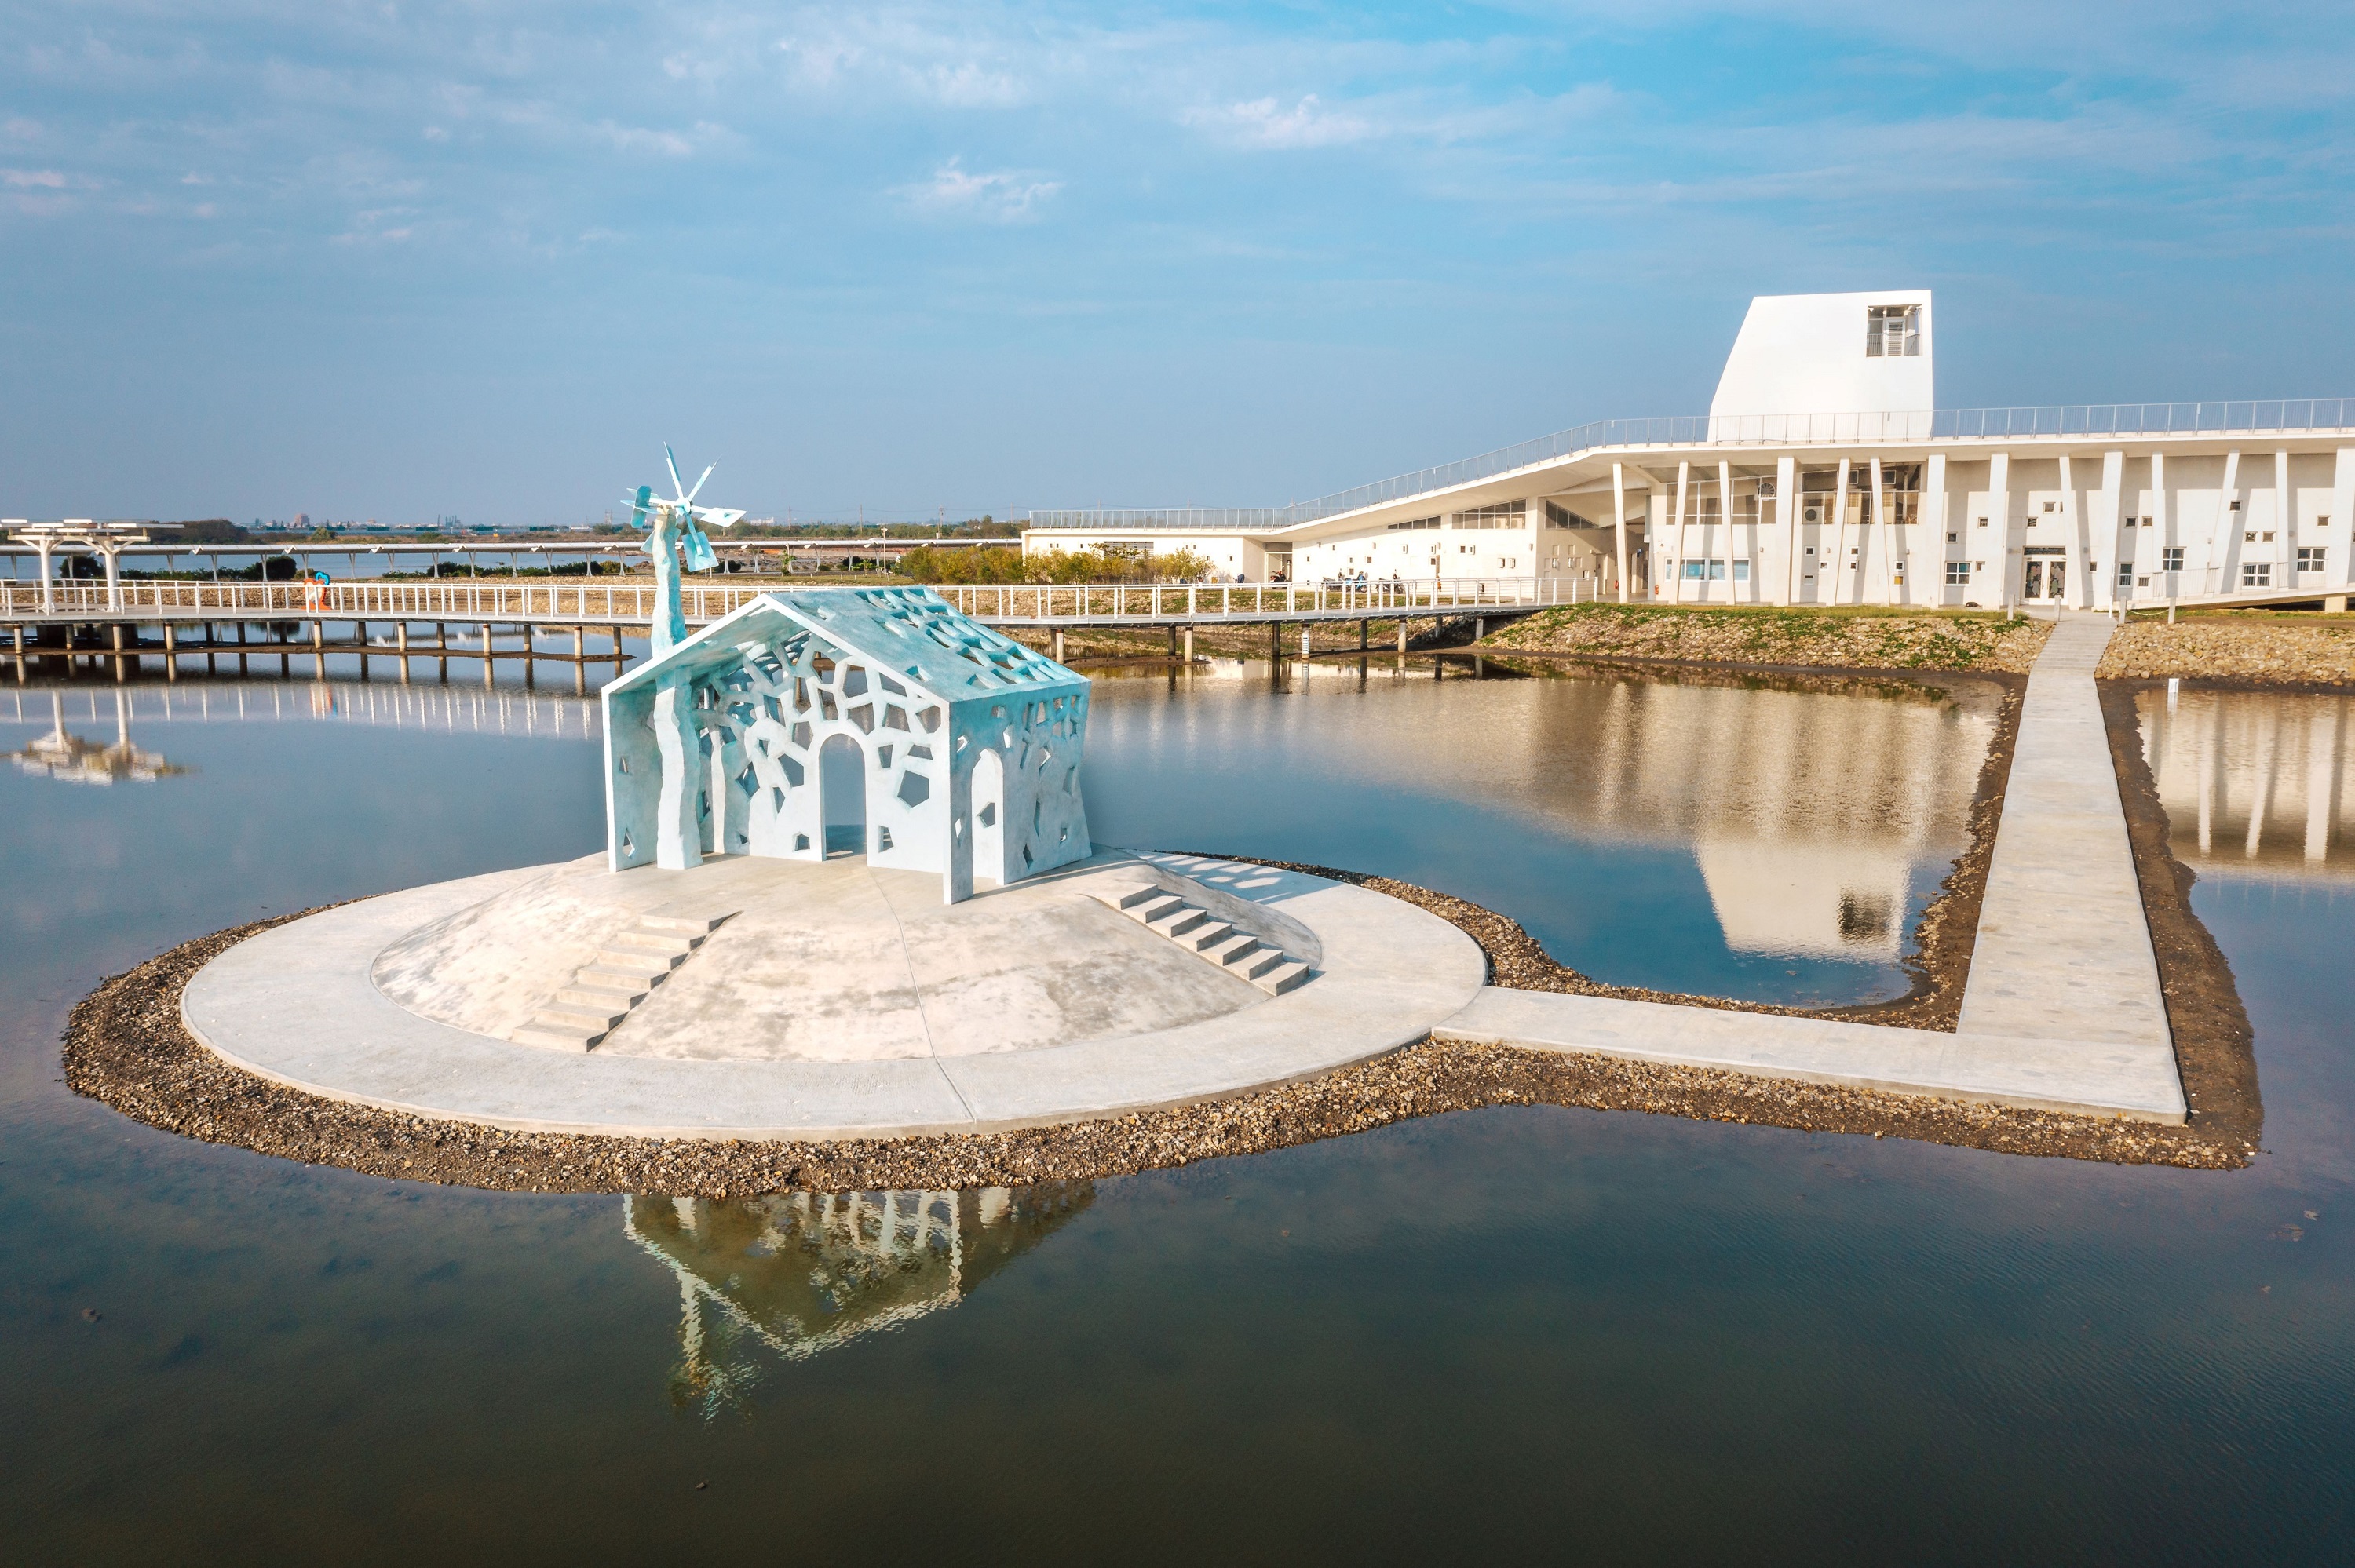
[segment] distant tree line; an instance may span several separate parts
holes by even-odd
[[[917,582],[945,585],[980,585],[1209,581],[1214,572],[1211,561],[1190,549],[1166,554],[1107,553],[1100,549],[1043,552],[1027,556],[1018,548],[985,546],[956,549],[916,548],[906,553],[899,561],[899,573]]]

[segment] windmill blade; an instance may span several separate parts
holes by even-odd
[[[642,529],[645,525],[645,515],[651,497],[651,486],[640,485],[632,499],[633,510],[633,529]]]
[[[675,495],[684,499],[684,488],[681,482],[674,453],[666,442],[665,448],[666,464],[673,483]]]
[[[746,514],[743,510],[699,507],[690,509],[698,522],[709,526],[727,529],[731,528],[743,519]]]
[[[709,478],[716,465],[708,465],[694,487],[687,492],[682,500],[687,503],[692,503],[694,499]]]

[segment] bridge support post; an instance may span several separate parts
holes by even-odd
[[[493,684],[494,673],[493,626],[486,622],[482,625],[484,647],[483,659],[485,667],[484,679],[486,689]]]
[[[1183,656],[1186,662],[1190,665],[1194,658],[1194,627],[1189,624],[1184,628],[1184,650]]]
[[[1360,639],[1359,651],[1362,652],[1367,651],[1369,645],[1369,632],[1370,621],[1367,619],[1360,619]]]
[[[2325,596],[2323,608],[2326,613],[2344,614],[2348,611],[2350,600],[2350,596],[2346,594]]]
[[[311,623],[313,651],[314,657],[314,679],[325,679],[324,647],[324,615]]]
[[[396,622],[396,641],[400,683],[406,684],[411,680],[409,658],[409,626],[406,620]]]
[[[1283,655],[1282,625],[1280,621],[1271,622],[1272,639],[1272,662],[1280,665]]]
[[[1303,622],[1300,629],[1301,656],[1304,660],[1312,656],[1312,641],[1313,622]]]
[[[1058,626],[1052,632],[1052,658],[1058,663],[1063,662],[1065,655],[1065,638],[1063,630]]]
[[[1168,628],[1168,653],[1171,658],[1176,658],[1178,652],[1179,631],[1177,624],[1173,623]]]
[[[165,656],[165,673],[167,682],[176,681],[177,672],[176,651],[176,626],[168,620],[163,623],[162,628]]]

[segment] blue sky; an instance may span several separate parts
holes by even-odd
[[[2355,26],[2342,5],[1702,3],[1448,6],[948,5],[170,4],[0,2],[0,511],[12,514],[578,521],[658,471],[660,441],[719,468],[706,496],[760,513],[911,516],[1077,504],[1281,503],[1601,417],[1701,410],[1750,294],[1926,284],[1939,291],[1941,404],[2351,395]]]

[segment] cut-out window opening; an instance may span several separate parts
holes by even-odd
[[[1868,306],[1866,312],[1866,354],[1868,357],[1909,357],[1920,355],[1921,305],[1913,304]]]

